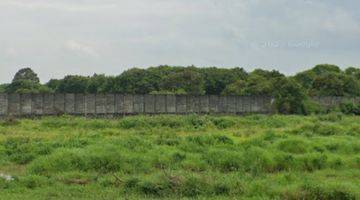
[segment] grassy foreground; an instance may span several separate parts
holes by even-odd
[[[244,117],[228,116],[175,116],[171,115],[153,116],[137,116],[111,120],[101,119],[87,119],[76,117],[52,117],[36,120],[0,121],[0,199],[124,199],[161,198],[176,199],[180,198],[221,199],[360,199],[360,117],[331,114],[318,116],[275,116],[252,115]]]

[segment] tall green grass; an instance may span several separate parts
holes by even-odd
[[[280,116],[251,115],[242,117],[234,116],[199,116],[195,115],[185,116],[168,115],[152,116],[134,116],[117,119],[90,119],[69,116],[51,117],[35,120],[24,119],[11,123],[0,123],[0,173],[13,176],[14,180],[9,182],[0,177],[0,198],[12,199],[118,199],[165,198],[266,199],[360,199],[360,131],[360,117],[330,114],[318,116]]]

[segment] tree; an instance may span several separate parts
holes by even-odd
[[[304,103],[307,98],[307,97],[304,90],[299,83],[297,83],[294,79],[288,78],[286,78],[282,77],[284,78],[279,78],[275,81],[274,85],[274,89],[275,105],[278,112],[285,114],[305,114],[305,108]]]
[[[103,74],[101,75],[94,74],[89,80],[88,85],[86,89],[86,92],[89,93],[102,93],[106,92],[104,87],[105,87],[107,81],[107,77],[104,75]]]
[[[51,90],[47,86],[41,85],[39,79],[37,75],[32,69],[28,68],[23,68],[25,69],[20,69],[15,75],[11,84],[10,84],[5,88],[5,92],[10,93],[36,93],[47,92],[51,92]]]
[[[201,74],[193,67],[189,67],[185,69],[184,70],[184,71],[179,72],[168,75],[163,81],[161,85],[161,91],[169,91],[174,93],[178,93],[181,91],[185,91],[186,94],[199,95],[200,95],[205,93],[204,86],[204,80]]]
[[[25,80],[30,82],[34,84],[39,84],[40,82],[40,81],[37,74],[30,68],[22,68],[24,69],[20,69],[15,75],[12,81],[13,82],[23,81]]]
[[[360,80],[360,68],[350,67],[346,69],[345,72],[347,75],[352,76],[358,80],[359,82]]]
[[[7,88],[9,84],[0,84],[0,93],[5,93],[6,92],[6,88]]]
[[[115,91],[120,93],[135,94],[145,94],[149,93],[154,90],[154,88],[153,84],[149,79],[148,81],[147,71],[143,69],[135,68],[123,72],[120,76],[115,77]]]
[[[56,91],[57,91],[58,88],[61,82],[61,80],[57,79],[53,79],[49,80],[46,84],[46,86],[50,88],[51,90]]]
[[[318,75],[326,74],[331,73],[341,73],[341,69],[338,66],[329,64],[318,64],[320,65],[316,65],[313,69],[310,70],[316,73]]]
[[[224,91],[227,86],[237,81],[247,79],[245,78],[249,75],[245,72],[245,70],[241,68],[225,69],[213,67],[209,68],[201,69],[200,72],[204,77],[206,94],[213,95],[220,94]]]
[[[86,93],[86,90],[88,86],[89,80],[89,78],[88,77],[80,76],[74,75],[76,76],[70,75],[68,75],[62,80],[61,81],[57,88],[56,92],[65,93]]]

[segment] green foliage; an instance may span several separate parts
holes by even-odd
[[[349,114],[360,115],[360,103],[356,103],[349,101],[345,101],[347,102],[342,102],[340,105],[340,110],[345,114]]]
[[[61,81],[57,88],[56,92],[63,93],[85,93],[89,83],[89,77],[77,76],[68,75],[62,80]]]
[[[304,114],[305,112],[304,101],[306,100],[306,96],[303,90],[303,89],[298,83],[291,79],[283,78],[281,78],[275,82],[274,87],[274,92],[275,102],[277,110],[281,113],[287,114],[291,114],[295,113],[300,114]]]
[[[27,80],[25,81],[29,81],[35,84],[41,83],[40,82],[40,81],[37,74],[30,68],[22,68],[24,69],[20,69],[15,75],[12,81],[13,82],[17,82]]]

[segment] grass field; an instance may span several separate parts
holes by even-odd
[[[223,199],[360,199],[360,117],[330,114],[318,116],[275,116],[252,115],[243,117],[229,116],[174,116],[170,115],[152,116],[136,116],[117,119],[87,119],[76,117],[52,117],[33,120],[28,119],[0,121],[0,188],[0,199],[141,199],[146,198],[155,199],[159,198],[176,199],[180,198]]]

